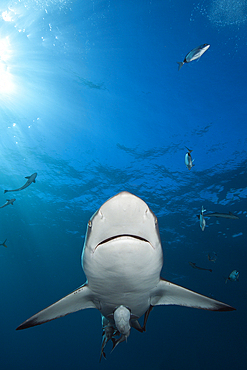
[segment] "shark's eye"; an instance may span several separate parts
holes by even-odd
[[[90,227],[91,229],[92,225],[92,221],[90,219],[88,222],[88,227]]]

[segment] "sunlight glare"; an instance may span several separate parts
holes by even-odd
[[[8,21],[6,22],[12,21],[12,16],[11,18],[10,13],[8,13],[7,9],[6,11],[2,13],[2,17],[4,21]]]
[[[13,78],[9,70],[7,62],[10,60],[10,45],[8,37],[5,38],[0,40],[0,93],[9,93],[13,92],[14,89]]]

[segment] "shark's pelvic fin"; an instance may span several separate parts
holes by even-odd
[[[140,322],[139,324],[138,320],[131,320],[131,327],[135,328],[137,331],[141,332],[145,331],[143,329],[143,327],[141,327]]]
[[[153,308],[153,307],[151,304],[149,308],[145,313],[143,326],[143,330],[145,333],[146,329],[147,320],[149,316],[149,315]]]
[[[231,311],[236,309],[226,304],[197,293],[195,292],[172,283],[162,278],[151,295],[151,306],[162,305],[177,305],[216,311]]]
[[[93,302],[93,295],[92,291],[88,288],[87,284],[86,284],[71,293],[45,309],[36,314],[18,326],[16,330],[20,330],[41,324],[77,311],[88,308],[98,308]]]

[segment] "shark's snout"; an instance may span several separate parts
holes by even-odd
[[[131,238],[136,240],[148,242],[154,248],[160,244],[157,219],[145,202],[136,196],[128,192],[121,192],[113,197],[103,204],[97,212],[93,215],[88,224],[85,245],[93,253],[98,247],[119,239],[120,238]]]

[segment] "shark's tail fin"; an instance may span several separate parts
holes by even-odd
[[[191,150],[187,147],[185,145],[185,147],[188,151],[190,153],[194,150]],[[193,160],[192,161],[193,163]]]
[[[2,243],[0,245],[1,245],[7,248],[7,245],[5,244],[7,240],[7,239]]]
[[[181,69],[184,63],[185,62],[177,62],[179,66],[178,67],[178,71]]]
[[[8,190],[4,190],[4,195],[7,191],[8,193]]]

